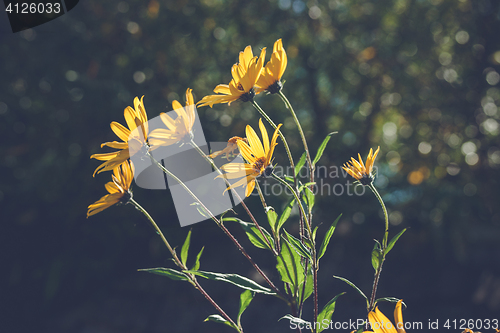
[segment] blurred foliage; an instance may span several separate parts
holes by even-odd
[[[86,207],[103,195],[109,172],[91,178],[98,163],[87,157],[101,151],[99,143],[116,140],[108,125],[112,121],[124,122],[122,110],[143,94],[149,118],[170,110],[172,100],[181,99],[186,88],[191,87],[198,101],[219,83],[229,83],[231,66],[245,46],[251,44],[255,53],[282,37],[289,60],[284,91],[297,112],[314,152],[328,132],[337,131],[319,164],[325,167],[317,180],[325,192],[315,207],[315,220],[328,226],[339,213],[344,214],[322,263],[319,288],[335,289],[319,298],[323,304],[340,291],[350,291],[331,275],[342,275],[369,291],[371,287],[370,240],[381,235],[382,225],[378,204],[372,196],[347,195],[346,178],[331,173],[351,157],[381,145],[376,183],[389,209],[394,232],[410,227],[388,257],[378,295],[402,297],[409,306],[405,319],[425,321],[429,318],[492,318],[500,309],[500,211],[499,200],[500,136],[500,82],[499,3],[493,0],[340,0],[318,1],[287,0],[253,1],[206,0],[196,1],[82,1],[69,14],[34,29],[15,34],[1,33],[0,126],[1,177],[0,202],[3,222],[0,237],[2,265],[2,318],[11,332],[45,331],[104,332],[225,331],[214,323],[202,323],[210,306],[191,289],[134,271],[139,268],[168,265],[167,255],[153,231],[131,207],[113,207],[86,221]],[[246,123],[257,125],[258,115],[247,102],[198,109],[207,141],[224,141],[234,135],[242,135]],[[208,221],[194,226],[192,244],[206,245],[203,266],[250,276],[250,268],[220,231]],[[180,245],[187,232],[179,227],[169,192],[136,189],[135,197],[147,208],[174,243]],[[276,316],[285,310],[275,303],[257,296],[242,320],[249,331],[272,332],[288,329]],[[290,116],[277,96],[258,96],[257,101],[283,128],[297,161],[301,154],[301,143]],[[363,317],[363,303],[354,296],[340,300],[333,320]],[[217,284],[206,283],[224,309],[238,301]],[[278,145],[276,162],[285,164],[286,156]],[[269,200],[276,208],[286,204],[285,197]],[[272,268],[271,258],[258,258],[259,262]],[[257,212],[258,199],[249,199]]]

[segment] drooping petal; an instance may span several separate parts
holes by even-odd
[[[404,325],[402,313],[402,300],[399,300],[396,305],[394,312],[395,326],[398,333],[406,333],[404,327]]]
[[[126,128],[122,125],[120,123],[116,122],[113,121],[110,125],[110,126],[112,130],[122,141],[127,142],[130,135],[130,130]]]

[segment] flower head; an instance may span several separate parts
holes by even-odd
[[[167,129],[162,128],[153,130],[150,134],[149,142],[151,147],[171,145],[184,140],[188,141],[191,139],[192,131],[196,116],[195,109],[194,98],[193,100],[192,89],[186,89],[186,105],[184,108],[176,99],[172,103],[173,109],[177,115],[175,120],[165,113],[161,113],[160,117]]]
[[[372,183],[374,179],[372,172],[374,162],[379,151],[380,147],[377,149],[374,154],[371,148],[366,161],[365,165],[359,153],[358,155],[359,161],[353,158],[351,160],[344,164],[343,169],[350,175],[359,181],[363,185],[368,185]]]
[[[148,120],[143,101],[144,96],[139,100],[136,96],[134,100],[134,110],[129,105],[124,111],[124,115],[128,128],[116,122],[112,122],[110,126],[112,130],[123,142],[112,141],[101,144],[101,148],[106,146],[120,150],[110,153],[94,154],[89,157],[94,158],[98,160],[105,161],[95,170],[94,174],[114,169],[125,161],[131,156],[141,150],[143,146],[147,144],[148,136]]]
[[[248,197],[252,192],[255,186],[256,178],[263,174],[267,174],[268,167],[272,167],[272,158],[275,146],[277,145],[278,131],[282,124],[278,125],[274,133],[270,143],[267,131],[264,126],[260,118],[259,125],[262,137],[262,142],[252,127],[247,124],[246,131],[247,143],[243,140],[237,140],[237,144],[240,151],[247,163],[227,163],[220,168],[227,173],[218,177],[224,177],[230,179],[242,178],[225,190],[247,185],[245,195]]]
[[[239,57],[239,62],[233,65],[231,69],[232,79],[229,85],[221,84],[215,87],[214,92],[218,95],[208,95],[198,102],[197,105],[202,106],[209,105],[211,108],[214,104],[225,103],[231,104],[230,103],[239,99],[243,101],[251,101],[255,95],[254,87],[261,74],[264,62],[266,50],[265,48],[262,49],[259,57],[253,55],[251,46],[247,46],[244,51],[240,52]]]
[[[105,184],[105,188],[109,193],[88,207],[87,218],[104,210],[120,202],[126,203],[132,196],[130,188],[133,178],[134,171],[131,162],[127,160],[113,170],[112,181]]]
[[[248,140],[246,138],[242,138],[237,136],[234,136],[228,140],[227,146],[222,150],[221,151],[217,151],[209,155],[210,158],[214,158],[223,154],[226,154],[225,158],[229,161],[229,155],[234,153],[235,150],[238,149],[237,141],[239,140],[243,140],[244,142],[248,143]]]
[[[283,75],[287,65],[287,56],[285,51],[283,47],[282,40],[280,39],[274,43],[273,50],[270,61],[266,65],[259,79],[256,84],[258,87],[256,91],[257,94],[263,91],[267,91],[271,93],[277,93],[281,90],[283,86],[281,80],[282,75]]]
[[[402,314],[402,300],[399,300],[395,308],[394,313],[395,325],[393,325],[389,319],[376,307],[375,311],[370,311],[368,315],[368,319],[370,323],[370,326],[373,331],[367,331],[362,333],[406,333],[404,327],[403,319]]]

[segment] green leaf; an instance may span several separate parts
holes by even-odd
[[[138,271],[146,272],[158,275],[165,276],[173,280],[188,281],[190,281],[189,280],[185,274],[179,271],[169,268],[162,268],[158,267],[160,268],[140,269]]]
[[[364,329],[364,325],[362,325],[357,327],[361,327],[357,329],[359,330],[357,330],[352,333],[363,333],[365,328]]]
[[[301,257],[292,247],[287,240],[283,236],[283,240],[280,254],[277,258],[277,263],[276,267],[280,275],[283,282],[288,283],[292,286],[293,290],[293,296],[297,295],[297,291],[299,286],[303,283],[304,279],[304,272],[303,268],[301,264]]]
[[[330,321],[332,316],[335,309],[336,300],[342,295],[346,293],[344,292],[337,295],[331,300],[327,303],[318,315],[317,322],[322,323],[325,318],[328,322]],[[317,328],[317,333],[319,333],[323,331],[326,327],[323,325],[319,325],[321,326]]]
[[[301,324],[301,326],[306,327],[312,327],[311,323],[300,318],[295,317],[289,314],[287,314],[279,319],[278,321],[282,320],[283,319],[287,319],[291,322],[295,323],[296,324]]]
[[[379,301],[383,301],[392,303],[396,303],[399,302],[400,299],[393,297],[382,297],[384,298],[380,298],[375,301],[375,304],[379,302]],[[406,307],[406,303],[405,305],[403,301],[402,304],[404,304]]]
[[[268,245],[261,233],[253,223],[246,222],[241,220],[237,218],[223,218],[223,222],[229,221],[233,221],[238,223],[241,225],[250,241],[253,245],[259,248],[271,250]],[[271,235],[265,229],[261,227],[261,229],[271,245],[274,247],[274,241]]]
[[[377,245],[376,243],[371,254],[371,259],[372,265],[376,272],[378,270],[383,259],[383,253],[379,247],[378,243]]]
[[[207,317],[204,321],[204,322],[211,321],[218,323],[221,323],[233,328],[239,332],[239,329],[236,327],[230,322],[225,319],[221,316],[217,314],[213,315],[211,315]]]
[[[290,176],[284,176],[284,179],[289,182],[293,184],[294,182],[294,178]]]
[[[243,276],[236,274],[227,274],[210,272],[202,271],[183,271],[186,273],[190,273],[210,280],[221,281],[229,283],[237,286],[243,289],[249,290],[258,293],[273,295],[276,295],[271,289],[264,287],[252,280]]]
[[[275,212],[273,208],[268,206],[269,208],[267,211],[267,216],[269,224],[272,230],[277,230],[275,229],[276,225],[276,222],[278,218],[278,216],[276,212]]]
[[[295,173],[296,175],[300,173],[301,168],[304,166],[306,159],[306,153],[304,152],[301,157],[300,159],[295,166]]]
[[[387,255],[391,249],[392,249],[396,242],[407,229],[406,228],[401,231],[395,236],[392,238],[387,247],[385,250],[385,255]]]
[[[196,258],[196,259],[195,263],[191,269],[191,270],[195,271],[199,269],[200,265],[200,259],[204,249],[204,247],[202,247],[202,248],[199,252]]]
[[[182,262],[185,267],[186,265],[187,260],[188,256],[188,253],[190,245],[191,234],[192,230],[190,230],[186,238],[181,250],[181,262]]]
[[[287,239],[294,249],[302,256],[312,261],[312,258],[310,250],[295,237],[287,232],[288,231],[284,230],[285,236],[286,234]]]
[[[340,214],[335,220],[330,227],[325,235],[325,236],[319,250],[317,262],[319,263],[319,260],[322,258],[326,251],[327,247],[334,232],[336,228],[336,226],[342,214]],[[313,232],[313,235],[315,235],[315,232]]]
[[[332,135],[336,134],[338,132],[332,132],[327,135],[320,146],[319,147],[316,155],[312,163],[314,167],[316,164],[322,156],[327,145]]]
[[[308,208],[308,212],[311,213],[313,207],[315,202],[315,196],[313,192],[307,187],[305,187],[305,189],[304,193]]]
[[[353,288],[366,300],[368,306],[368,299],[364,293],[353,283],[346,279],[342,277],[337,276],[333,276],[333,277],[342,281],[346,283]]]
[[[279,219],[278,223],[276,227],[275,233],[278,234],[280,230],[283,225],[288,219],[290,215],[293,208],[293,206],[295,203],[295,199],[292,199],[285,208],[282,214]]]
[[[241,317],[243,313],[249,305],[251,301],[252,301],[255,294],[249,290],[245,290],[240,296],[240,306],[237,319],[237,324],[240,328],[241,326]]]
[[[314,283],[313,278],[313,274],[311,265],[309,265],[309,268],[307,273],[307,277],[305,280],[305,287],[303,291],[303,286],[299,286],[299,294],[297,298],[297,304],[299,304],[302,297],[302,293],[304,290],[304,294],[303,301],[305,301],[310,297],[313,292]]]
[[[317,183],[315,182],[308,182],[306,183],[301,185],[298,190],[299,193],[303,191],[303,189],[312,185],[314,185]]]
[[[313,240],[316,240],[316,237],[317,231],[319,227],[317,226],[316,226],[313,231],[313,235],[312,236]]]
[[[210,216],[200,203],[196,202],[194,202],[189,205],[194,206],[196,206],[196,208],[200,214],[201,215],[209,220]]]

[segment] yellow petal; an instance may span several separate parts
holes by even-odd
[[[269,139],[267,131],[262,121],[262,119],[259,119],[259,127],[261,132],[265,155],[266,154],[269,152]]]
[[[250,194],[253,192],[255,185],[255,181],[257,180],[253,179],[247,183],[247,187],[245,192],[245,196],[247,197],[251,195]]]
[[[261,142],[253,128],[249,125],[247,125],[246,128],[246,136],[249,142],[250,147],[253,154],[256,158],[256,159],[261,158],[266,156]]]
[[[112,122],[110,125],[110,126],[112,130],[122,141],[127,142],[130,135],[130,130],[126,128],[122,125],[121,124],[116,122]]]
[[[394,311],[394,316],[396,329],[398,333],[406,333],[404,327],[404,325],[402,313],[402,300],[398,300],[397,304]]]

